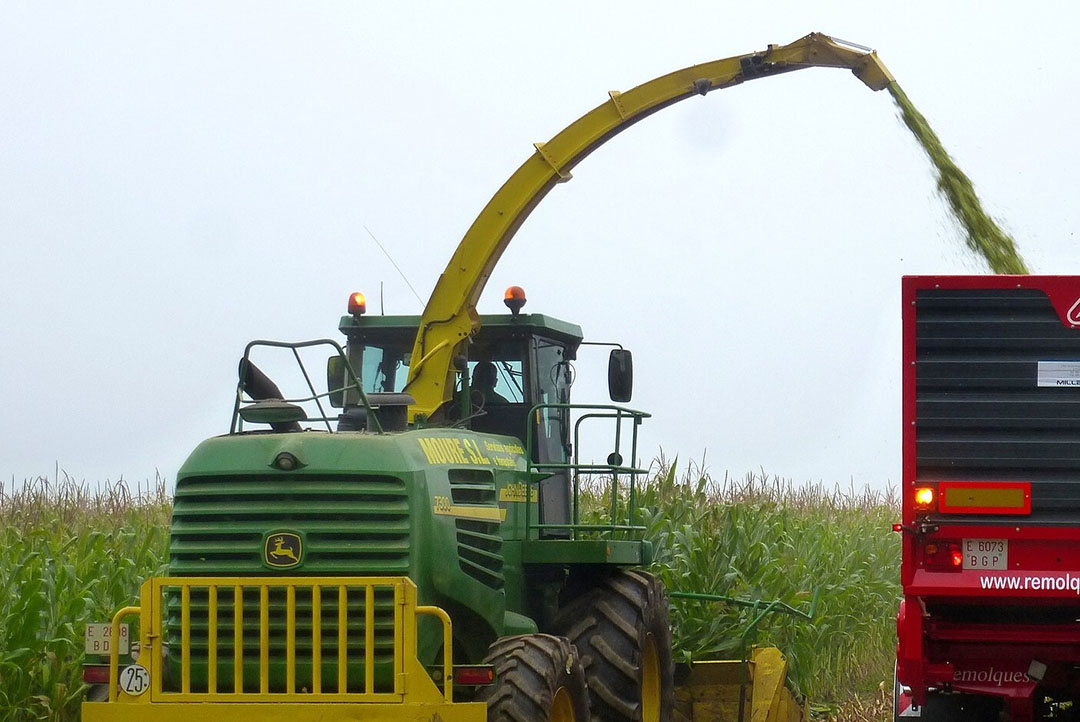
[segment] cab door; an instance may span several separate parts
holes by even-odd
[[[570,404],[570,389],[572,381],[572,369],[566,356],[566,349],[563,344],[541,337],[533,337],[529,356],[532,404]],[[565,408],[541,408],[528,421],[533,427],[533,462],[537,464],[568,464],[572,456],[570,417],[569,410]],[[541,523],[556,524],[569,524],[572,520],[572,507],[571,478],[569,470],[546,468],[540,469],[553,475],[540,483],[539,498]],[[569,536],[569,530],[549,530],[544,536]]]

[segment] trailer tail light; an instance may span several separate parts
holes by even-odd
[[[963,564],[963,554],[961,543],[957,541],[946,541],[938,540],[927,543],[923,548],[923,556],[924,566],[930,571],[961,571]]]
[[[465,686],[479,686],[490,685],[494,683],[495,679],[494,667],[490,665],[473,665],[469,666],[454,666],[454,684]]]
[[[962,482],[944,481],[939,484],[940,499],[937,506],[941,512],[955,514],[984,514],[1027,515],[1031,514],[1031,485],[1027,482]]]
[[[914,496],[914,510],[923,512],[934,511],[936,507],[936,493],[934,488],[930,486],[920,486],[915,489]]]
[[[110,669],[108,665],[86,665],[83,669],[83,673],[82,677],[85,684],[109,684],[109,679]]]

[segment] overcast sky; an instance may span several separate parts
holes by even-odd
[[[1080,185],[1074,32],[1080,11],[1074,3],[937,2],[605,3],[212,2],[50,3],[0,1],[0,481],[53,475],[55,465],[86,481],[169,479],[199,440],[228,430],[238,357],[249,339],[334,337],[350,291],[364,290],[375,313],[383,283],[386,313],[419,313],[421,305],[363,228],[371,228],[425,300],[461,236],[491,195],[540,142],[618,91],[687,65],[757,50],[819,31],[875,48],[979,190],[989,211],[1012,233],[1034,273],[1080,273],[1075,233]],[[537,208],[504,255],[479,306],[482,312],[502,312],[502,289],[514,283],[528,290],[530,310],[578,322],[591,340],[620,341],[635,352],[636,406],[651,411],[643,453],[701,460],[717,475],[760,469],[799,481],[894,485],[900,474],[900,276],[983,272],[986,268],[966,251],[935,190],[930,168],[884,92],[874,94],[846,71],[813,68],[688,100],[637,124],[592,155]],[[578,363],[577,401],[605,401],[602,354]]]

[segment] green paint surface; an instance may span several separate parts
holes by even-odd
[[[927,154],[936,171],[938,191],[947,203],[951,213],[963,230],[968,247],[982,256],[995,274],[1029,274],[1028,268],[1016,249],[1014,241],[985,211],[971,181],[950,156],[924,116],[917,110],[898,84],[893,82],[888,87],[900,111],[902,119]]]

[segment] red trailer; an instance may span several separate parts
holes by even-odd
[[[903,539],[901,578],[903,594],[897,621],[898,632],[896,718],[939,722],[970,719],[1021,722],[1039,717],[1080,720],[1080,276],[917,276],[903,278],[903,424],[902,523],[896,526]]]

